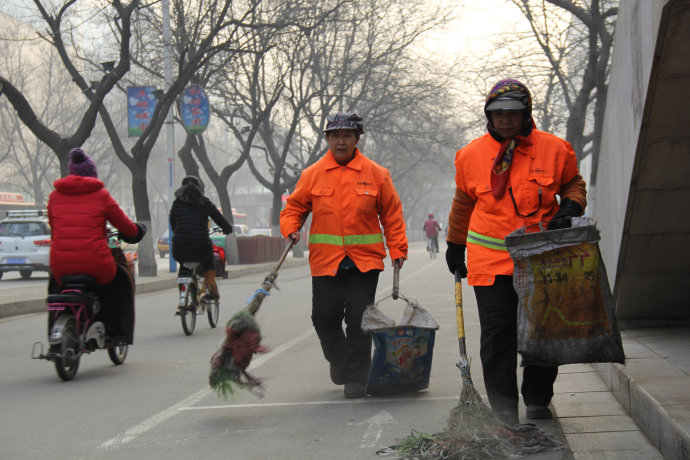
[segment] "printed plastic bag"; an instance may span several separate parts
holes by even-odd
[[[407,304],[400,324],[396,325],[394,321],[379,310],[376,305],[370,305],[364,313],[361,326],[364,331],[371,334],[375,346],[367,386],[367,393],[374,395],[388,395],[419,391],[428,387],[435,340],[435,331],[439,327],[429,312],[413,301],[400,296]]]
[[[625,358],[619,330],[615,318],[613,301],[604,265],[598,247],[599,233],[592,218],[585,217],[572,218],[572,228],[530,233],[524,228],[518,230],[505,237],[506,245],[514,263],[513,283],[519,299],[518,316],[518,349],[523,359],[523,365],[551,366],[574,363],[611,362],[624,363]]]

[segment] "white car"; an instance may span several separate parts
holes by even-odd
[[[271,236],[271,229],[267,228],[253,228],[248,232],[247,236],[255,236],[260,235],[267,236]]]
[[[19,271],[22,279],[29,279],[33,271],[42,271],[49,272],[49,258],[51,238],[51,234],[46,211],[42,210],[20,210],[18,211],[7,211],[7,217],[0,222],[0,279],[7,271]]]

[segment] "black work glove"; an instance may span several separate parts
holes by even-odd
[[[233,226],[231,225],[230,224],[229,229],[226,229],[222,232],[226,235],[227,235],[233,232]],[[225,231],[226,230],[228,231]]]
[[[571,217],[576,217],[582,215],[582,209],[580,205],[568,198],[564,198],[561,202],[560,207],[548,225],[548,230],[562,229],[571,227]]]
[[[467,268],[465,262],[465,254],[466,246],[461,244],[456,244],[451,242],[447,242],[448,247],[445,255],[447,264],[451,274],[455,275],[457,270],[461,278],[465,278],[467,275]]]
[[[145,235],[147,231],[146,225],[139,223],[134,223],[137,227],[137,234],[134,238],[130,238],[125,235],[121,233],[119,234],[119,238],[126,243],[131,244],[135,244],[141,241]]]

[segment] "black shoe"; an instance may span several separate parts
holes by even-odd
[[[344,394],[346,398],[351,399],[361,398],[365,397],[366,391],[366,386],[363,384],[354,382],[352,383],[346,383],[344,389]]]
[[[333,383],[337,385],[341,385],[345,383],[344,380],[344,375],[343,369],[342,367],[331,364],[330,367],[330,377]]]
[[[526,408],[526,415],[528,419],[552,419],[552,414],[550,410],[547,406],[529,405]]]

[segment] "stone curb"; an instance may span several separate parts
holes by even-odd
[[[45,298],[45,294],[40,297],[15,301],[0,303],[0,319],[25,314],[42,312],[46,309]],[[143,294],[173,288],[177,285],[175,273],[168,273],[149,278],[145,277],[138,277],[136,280],[136,290],[137,294]],[[235,278],[252,274],[264,273],[268,274],[274,267],[276,263],[265,263],[261,264],[238,266],[228,266],[228,279]],[[286,267],[306,265],[308,262],[308,258],[288,258],[283,263],[282,268]],[[218,278],[219,282],[223,280]]]
[[[638,381],[626,372],[628,367],[612,363],[599,363],[592,366],[610,391],[644,433],[652,444],[659,450],[666,459],[690,459],[690,435],[684,429],[648,391],[644,389],[644,384]]]

